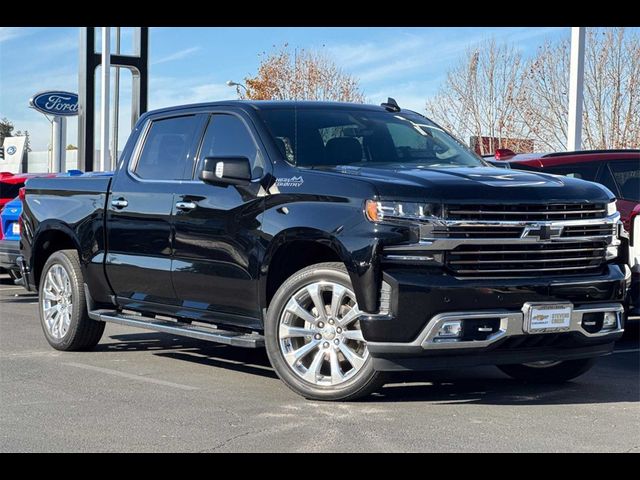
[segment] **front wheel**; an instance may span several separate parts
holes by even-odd
[[[360,327],[359,318],[361,314],[345,266],[339,263],[321,263],[302,269],[289,278],[278,290],[270,303],[265,324],[265,335],[267,354],[276,372],[289,388],[308,399],[321,400],[350,400],[365,396],[381,386],[383,381],[382,374],[374,370],[370,355]]]
[[[506,365],[499,365],[498,368],[506,374],[516,379],[537,383],[562,383],[578,377],[588,371],[596,363],[596,358],[583,359],[564,361],[545,361],[522,364]]]

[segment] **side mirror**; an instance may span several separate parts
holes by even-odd
[[[207,183],[227,185],[245,185],[251,182],[251,168],[249,159],[246,157],[206,157],[204,161],[203,167],[199,174],[199,179]]]

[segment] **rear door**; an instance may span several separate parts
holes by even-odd
[[[264,206],[258,179],[270,168],[249,118],[241,112],[226,111],[212,114],[209,118],[193,173],[193,182],[179,185],[175,200],[173,220],[175,234],[173,272],[173,283],[180,305],[201,317],[247,326],[258,326],[257,320],[260,316],[257,283],[259,264],[261,222]],[[196,178],[205,158],[211,156],[245,156],[251,160],[254,182],[248,186],[222,186],[206,184]]]
[[[118,298],[119,303],[133,308],[142,303],[175,304],[176,299],[171,280],[172,233],[170,220],[177,186],[186,176],[191,177],[191,171],[185,173],[187,164],[193,157],[195,140],[198,135],[202,117],[195,114],[149,119],[133,153],[129,165],[121,165],[114,180],[108,201],[106,274]]]

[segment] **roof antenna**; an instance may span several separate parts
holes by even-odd
[[[393,112],[400,112],[401,109],[394,98],[388,97],[387,102],[385,103],[381,103],[381,106],[385,108],[387,110]]]

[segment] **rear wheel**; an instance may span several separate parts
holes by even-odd
[[[505,373],[515,379],[538,383],[562,383],[578,377],[588,371],[596,363],[596,358],[583,359],[564,361],[545,361],[522,364],[506,365],[499,365],[498,368]]]
[[[351,400],[367,395],[379,387],[383,381],[382,373],[375,371],[359,323],[360,312],[345,266],[339,263],[321,263],[304,268],[285,281],[275,294],[270,304],[265,325],[265,337],[268,356],[279,377],[295,392],[309,399],[322,400]]]
[[[100,341],[106,323],[90,319],[88,315],[83,279],[78,254],[75,250],[61,250],[51,255],[45,264],[40,282],[39,297],[39,308],[41,323],[47,341],[54,349],[67,351],[91,349]]]

